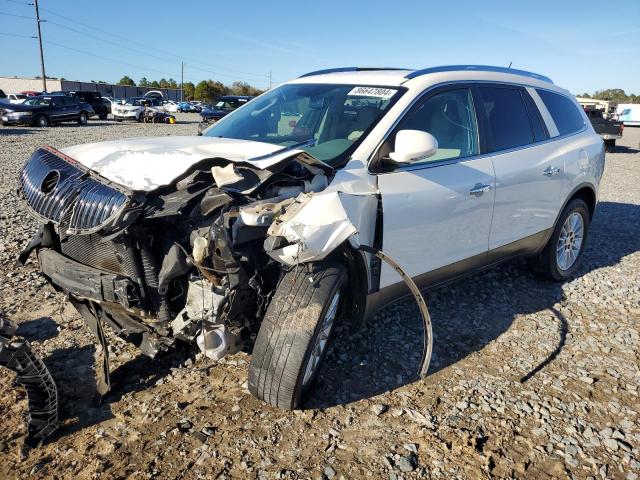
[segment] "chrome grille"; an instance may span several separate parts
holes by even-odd
[[[59,225],[64,216],[70,213],[68,233],[92,233],[103,227],[126,207],[129,199],[125,194],[95,179],[79,168],[66,161],[51,150],[41,148],[34,153],[22,171],[20,179],[22,193],[32,214],[44,221]]]

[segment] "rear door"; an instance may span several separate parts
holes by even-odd
[[[463,85],[453,85],[435,90],[417,103],[400,122],[378,152],[378,158],[384,166],[384,159],[393,148],[396,133],[402,129],[422,130],[430,133],[438,139],[439,147],[437,153],[421,162],[393,169],[384,173],[378,173],[378,186],[381,193],[383,212],[383,249],[414,277],[423,285],[452,276],[485,262],[493,208],[495,179],[490,157],[481,155],[478,127],[471,88]],[[397,274],[383,264],[380,288],[398,282]]]
[[[552,227],[560,208],[564,174],[563,152],[555,141],[548,141],[550,135],[534,100],[523,87],[501,84],[491,85],[484,84],[477,87],[488,149],[491,154],[496,178],[495,205],[489,243],[489,250],[505,247],[520,250],[528,238],[535,244],[539,234]]]

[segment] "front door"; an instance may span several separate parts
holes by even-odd
[[[438,89],[419,102],[401,121],[379,152],[382,158],[392,150],[396,132],[405,129],[427,131],[437,138],[439,146],[436,154],[418,163],[397,168],[389,172],[378,174],[378,186],[381,193],[383,212],[383,251],[398,262],[413,278],[425,274],[417,280],[429,282],[429,273],[439,268],[447,277],[486,261],[494,201],[495,180],[491,158],[480,156],[478,130],[471,89],[458,86],[451,86]],[[401,278],[384,264],[380,284],[380,288],[399,282]]]

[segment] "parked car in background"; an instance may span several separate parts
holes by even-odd
[[[36,150],[21,172],[20,189],[26,207],[42,226],[20,257],[23,263],[34,250],[45,278],[66,295],[107,351],[101,325],[108,325],[151,357],[181,340],[199,346],[205,356],[217,360],[246,346],[252,349],[247,388],[255,397],[285,410],[299,407],[313,384],[338,321],[361,325],[380,307],[408,293],[396,269],[381,263],[380,258],[392,258],[421,288],[432,288],[515,257],[526,257],[533,272],[552,281],[571,280],[585,251],[605,162],[604,145],[573,96],[544,76],[515,69],[474,65],[434,67],[421,70],[344,68],[312,72],[264,93],[210,127],[203,135],[129,139],[55,149],[48,146]],[[424,348],[419,372],[426,375],[430,349]]]
[[[28,98],[24,103],[18,104],[4,105],[0,106],[0,117],[3,125],[19,125],[17,124],[45,127],[55,123],[66,122],[76,122],[81,125],[86,124],[90,116],[94,114],[92,106],[86,103],[82,102],[77,98],[64,95],[43,95]]]
[[[200,102],[194,102],[192,101],[188,103],[191,105],[195,112],[199,113],[203,110],[202,109]]]
[[[196,108],[188,102],[179,102],[177,105],[177,111],[180,112],[196,112]]]
[[[202,120],[198,127],[199,134],[211,125],[224,117],[231,112],[250,101],[254,97],[250,96],[223,96],[215,100],[212,105],[203,108],[200,114]]]
[[[617,114],[618,118],[625,126],[640,126],[640,104],[618,104]]]
[[[10,102],[7,96],[3,90],[1,88],[0,90],[0,104],[5,103],[10,103]]]
[[[177,113],[178,111],[178,103],[174,101],[169,100],[164,102],[163,107],[168,113]]]
[[[45,94],[46,94],[46,92],[30,91],[24,91],[20,92],[20,93],[25,95],[29,97],[42,95]]]
[[[112,112],[114,119],[118,122],[125,120],[136,120],[142,123],[145,108],[154,108],[164,112],[161,99],[154,97],[133,97],[124,101],[124,103],[115,105]]]
[[[615,148],[616,140],[622,138],[624,126],[623,122],[613,119],[604,118],[604,112],[599,109],[591,109],[585,108],[585,112],[591,123],[596,133],[600,135],[604,142],[607,150],[611,151]]]
[[[18,104],[23,103],[23,102],[29,98],[26,95],[22,94],[8,94],[6,98],[10,101],[8,102],[14,104]]]

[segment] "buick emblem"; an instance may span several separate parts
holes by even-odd
[[[60,179],[60,173],[56,170],[52,170],[45,176],[40,186],[40,191],[46,195],[54,191],[58,184]]]

